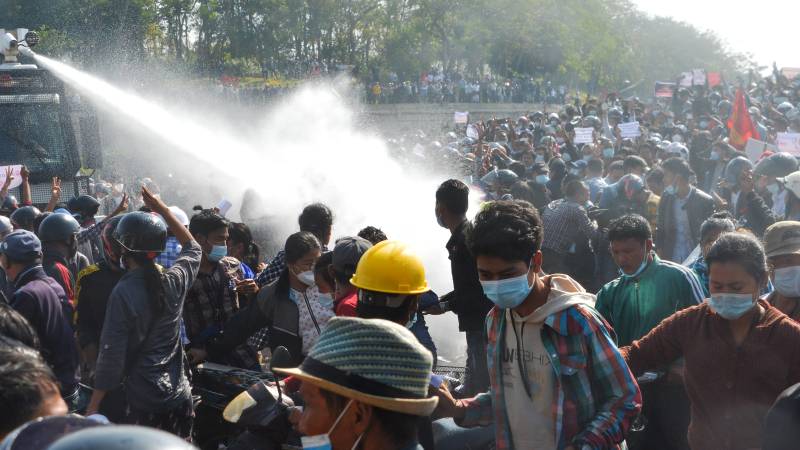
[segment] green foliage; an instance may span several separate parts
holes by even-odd
[[[487,69],[499,76],[527,76],[558,81],[576,87],[619,89],[626,82],[672,80],[679,72],[696,68],[725,72],[732,76],[753,66],[750,58],[727,51],[716,36],[668,18],[645,16],[627,0],[58,0],[7,0],[9,13],[3,26],[37,28],[42,34],[41,51],[57,57],[67,55],[95,66],[107,65],[110,59],[122,65],[149,59],[181,66],[202,76],[238,75],[303,77],[314,64],[353,66],[363,78],[395,72],[403,79],[414,79],[433,66],[481,77]]]

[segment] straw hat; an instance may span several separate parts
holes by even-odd
[[[378,319],[364,319],[349,317],[334,317],[329,322],[301,366],[296,368],[275,368],[276,372],[296,377],[328,391],[383,409],[412,415],[427,416],[436,408],[438,397],[427,398],[432,366],[432,356],[405,327],[389,321]]]

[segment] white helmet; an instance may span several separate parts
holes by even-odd
[[[680,142],[672,142],[667,146],[666,151],[669,154],[677,155],[678,156],[685,160],[689,160],[689,155],[688,148]]]
[[[169,209],[176,218],[183,226],[188,227],[189,225],[189,220],[188,216],[182,209],[177,206],[169,206],[168,210]]]
[[[785,188],[793,193],[796,197],[800,198],[800,171],[796,171],[783,178],[777,179],[782,182]]]

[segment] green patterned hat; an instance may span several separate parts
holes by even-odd
[[[335,317],[330,320],[314,346],[300,367],[287,369],[274,369],[280,373],[291,375],[329,391],[383,409],[414,415],[427,416],[435,409],[438,398],[427,398],[432,366],[432,357],[430,352],[420,344],[415,336],[403,326],[381,319],[364,319],[349,317]]]

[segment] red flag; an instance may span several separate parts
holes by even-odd
[[[756,132],[753,124],[745,101],[744,94],[741,89],[737,89],[736,97],[731,116],[728,120],[727,124],[729,131],[729,143],[739,150],[743,150],[747,142]]]
[[[721,84],[722,81],[720,72],[709,72],[708,74],[707,72],[707,77],[708,87],[711,88]]]

